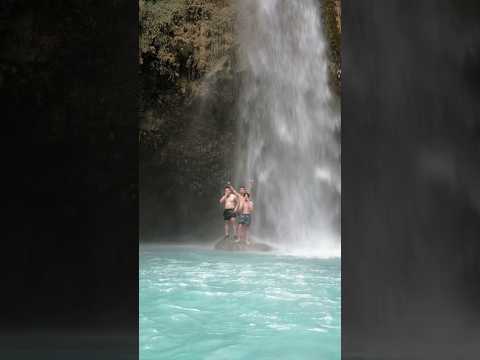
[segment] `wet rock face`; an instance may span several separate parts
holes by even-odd
[[[139,140],[140,144],[140,191],[141,231],[144,235],[191,233],[193,229],[206,228],[213,223],[221,226],[221,209],[217,208],[217,198],[222,190],[222,185],[229,180],[228,169],[233,168],[234,128],[233,109],[235,105],[235,77],[232,69],[233,47],[232,10],[229,2],[214,0],[182,0],[165,3],[161,1],[140,1],[141,36],[139,60],[142,78],[141,115]]]

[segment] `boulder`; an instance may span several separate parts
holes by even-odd
[[[274,249],[272,247],[264,243],[255,242],[251,242],[248,244],[241,242],[236,241],[231,238],[225,238],[220,240],[216,243],[214,247],[216,250],[233,251],[270,251]]]

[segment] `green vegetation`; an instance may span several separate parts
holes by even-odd
[[[167,1],[153,0],[140,0],[140,30],[139,53],[143,76],[152,76],[163,83],[164,88],[166,84],[175,85],[178,92],[188,95],[193,95],[200,87],[194,82],[213,69],[222,57],[228,55],[233,42],[232,29],[232,12],[228,1],[222,0],[171,0]],[[155,80],[153,85],[160,85]]]
[[[321,0],[322,15],[326,37],[329,45],[328,55],[330,62],[329,66],[331,85],[334,90],[338,93],[340,92],[341,82],[341,0]]]

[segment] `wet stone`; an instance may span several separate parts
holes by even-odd
[[[256,242],[251,242],[248,244],[239,241],[235,241],[235,239],[231,238],[224,238],[217,242],[214,247],[216,250],[233,251],[270,251],[274,249],[267,244]]]

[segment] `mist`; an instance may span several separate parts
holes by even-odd
[[[479,76],[480,67],[479,24],[480,7],[476,2],[401,1],[383,2],[361,1],[344,1],[343,20],[342,183],[342,272],[343,352],[347,358],[390,358],[392,347],[405,358],[422,358],[422,352],[438,353],[437,359],[450,359],[454,356],[465,356],[476,347],[472,339],[478,334],[480,294],[479,278],[480,269],[479,154],[480,127]],[[402,351],[395,347],[395,343],[405,344]]]

